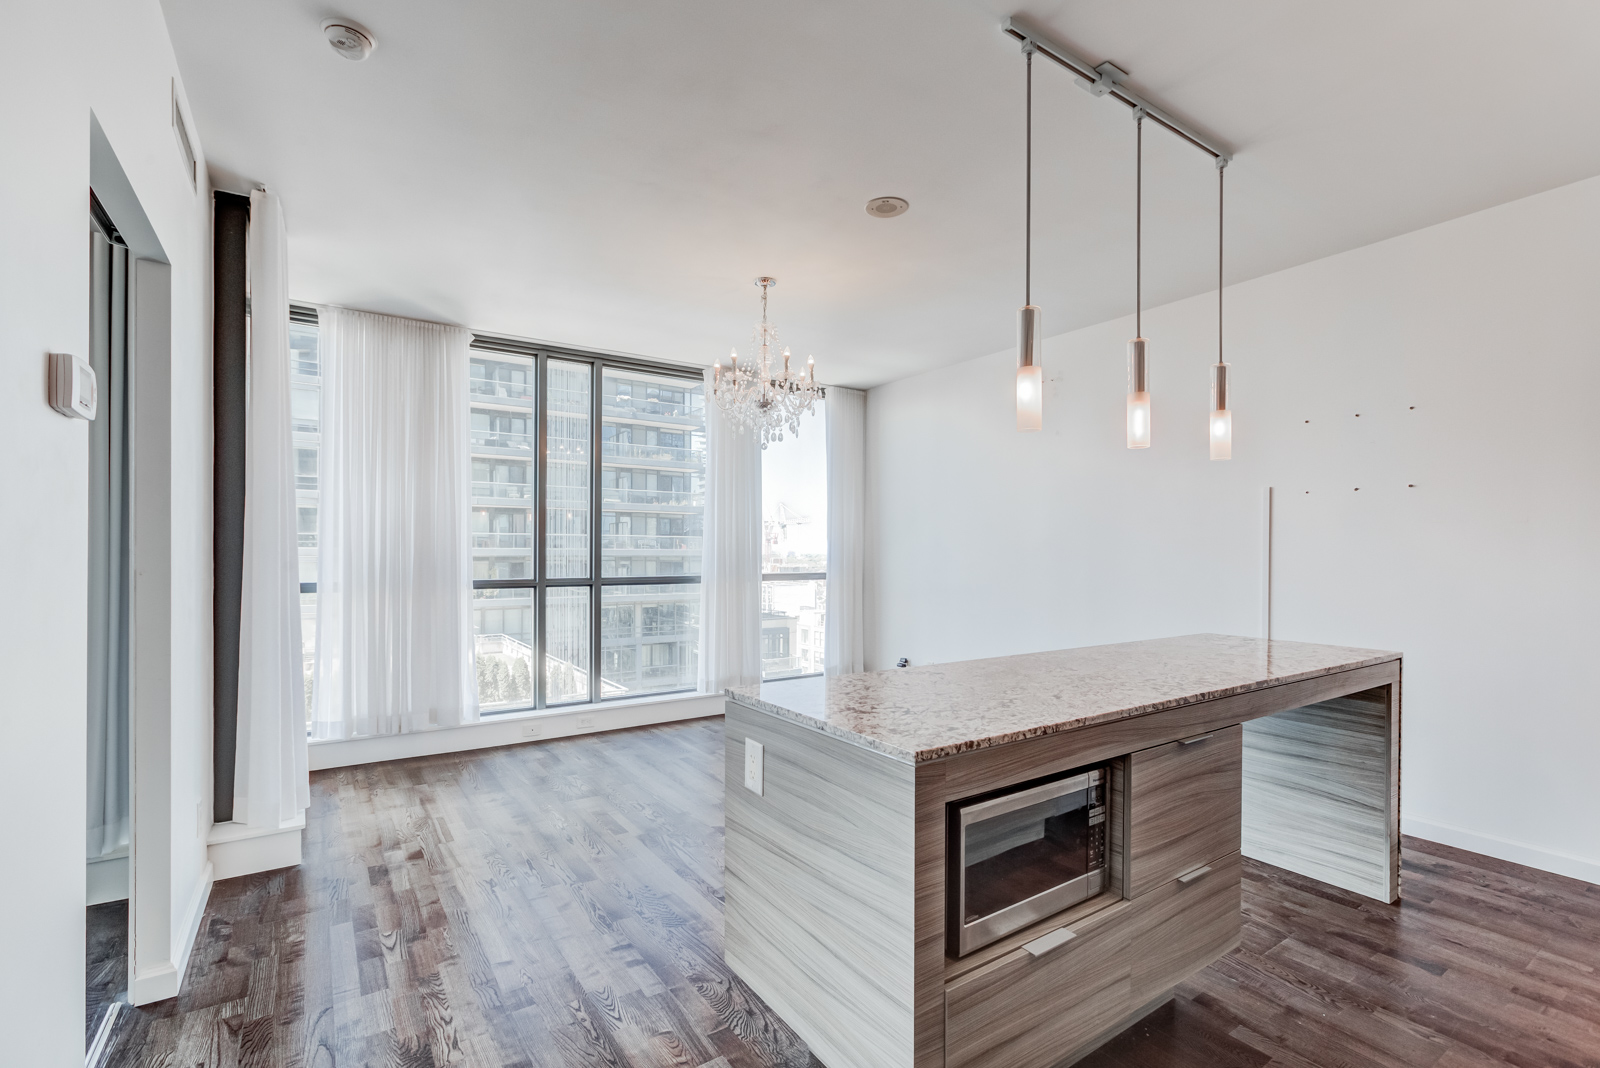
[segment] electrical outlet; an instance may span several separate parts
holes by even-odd
[[[758,795],[763,795],[764,749],[762,744],[746,737],[744,744],[744,786]]]
[[[580,730],[592,730],[595,724],[593,715],[584,715],[579,717],[578,725]]]
[[[524,725],[523,732],[524,737],[533,738],[541,738],[544,732],[542,723],[529,723]]]

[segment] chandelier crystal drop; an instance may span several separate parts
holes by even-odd
[[[814,358],[808,356],[804,372],[792,370],[790,349],[780,346],[776,329],[767,319],[767,294],[777,279],[763,275],[754,282],[762,289],[762,318],[754,330],[755,354],[741,365],[736,348],[732,353],[729,366],[725,368],[719,362],[714,365],[713,395],[718,406],[739,430],[750,429],[758,432],[763,450],[770,442],[783,440],[785,431],[798,435],[800,415],[814,412],[814,401],[824,393],[815,380]]]

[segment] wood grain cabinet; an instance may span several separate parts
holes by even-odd
[[[1128,896],[1137,898],[1194,869],[1240,849],[1242,727],[1236,725],[1136,752],[1129,759],[1127,831],[1128,851]]]
[[[1021,949],[946,985],[945,1068],[1049,1068],[1090,1049],[1150,1005],[1165,998],[1174,986],[1237,945],[1240,933],[1241,863],[1236,851],[1169,880],[1135,900],[1122,900],[1067,926],[1075,936],[1039,958]]]
[[[1075,938],[1037,959],[1022,948],[972,974],[959,978],[946,987],[945,1068],[1045,1068],[1115,1025],[1128,1011],[1131,992],[1130,938],[1133,930],[1127,922],[1133,903],[1126,901],[1072,926]]]
[[[1131,982],[1130,1007],[1137,1008],[1169,993],[1173,987],[1238,945],[1241,927],[1242,866],[1239,852],[1233,852],[1157,887],[1138,900],[1138,921],[1130,939]]]
[[[724,958],[731,969],[832,1068],[1057,1068],[1074,1062],[1163,1002],[1175,986],[1239,944],[1242,816],[1255,856],[1324,881],[1360,860],[1363,891],[1391,901],[1398,868],[1399,655],[1209,635],[820,680],[786,680],[733,694],[726,711]],[[963,955],[948,939],[951,807],[1104,763],[1112,768],[1105,891]],[[762,744],[760,786],[744,788],[746,741]],[[1139,711],[1093,697],[1102,692],[1144,694]],[[990,720],[1038,727],[998,736]],[[1217,698],[1219,670],[1235,681]],[[1270,653],[1277,674],[1262,676]]]

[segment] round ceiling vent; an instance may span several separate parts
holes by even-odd
[[[375,40],[369,32],[345,19],[331,18],[322,22],[322,29],[330,45],[339,55],[348,60],[359,61],[365,60],[377,46]]]
[[[905,199],[897,197],[879,197],[869,201],[866,207],[867,213],[875,217],[884,218],[894,217],[905,213],[909,207],[909,203]]]

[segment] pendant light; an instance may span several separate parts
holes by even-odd
[[[1151,443],[1151,415],[1147,376],[1146,349],[1147,342],[1142,333],[1142,126],[1145,114],[1144,108],[1135,108],[1136,132],[1136,336],[1128,344],[1129,378],[1126,410],[1127,424],[1127,448],[1132,449],[1147,449]]]
[[[1231,460],[1232,422],[1228,393],[1228,364],[1223,361],[1223,206],[1224,176],[1227,159],[1218,157],[1217,162],[1218,190],[1218,362],[1212,367],[1211,406],[1209,421],[1209,438],[1210,460]]]
[[[1019,362],[1016,383],[1017,409],[1017,430],[1022,431],[1036,431],[1042,429],[1042,345],[1040,308],[1031,304],[1031,212],[1032,74],[1035,45],[1028,39],[1022,47],[1026,60],[1026,158],[1025,199],[1025,305],[1020,309],[1018,332]]]

